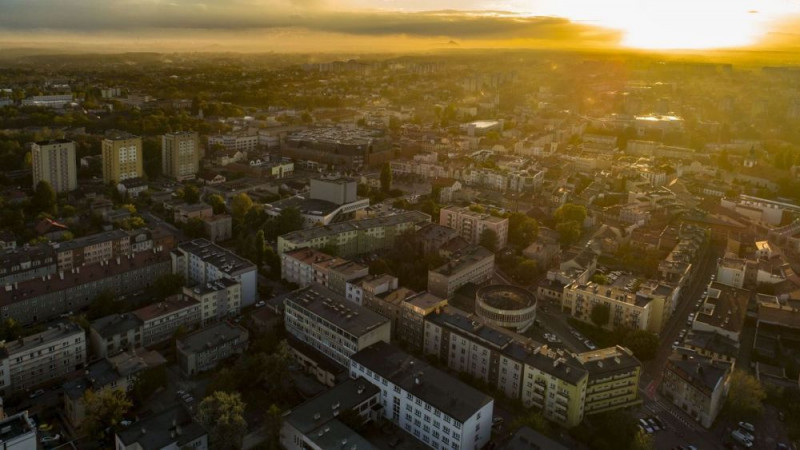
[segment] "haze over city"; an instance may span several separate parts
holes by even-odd
[[[0,442],[6,450],[76,449],[315,450],[701,450],[735,449],[798,450],[800,431],[800,0],[0,0]]]

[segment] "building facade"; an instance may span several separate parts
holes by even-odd
[[[488,443],[491,433],[494,399],[451,376],[385,342],[379,342],[353,355],[350,365],[350,378],[362,377],[380,389],[383,417],[407,432],[427,446],[435,449],[478,450]]]
[[[56,139],[57,140],[43,141],[33,143],[31,148],[32,162],[33,185],[34,189],[41,180],[49,183],[55,192],[60,193],[68,192],[77,189],[77,176],[75,142],[70,140]]]
[[[480,284],[490,280],[494,274],[494,254],[485,248],[478,246],[472,246],[452,256],[449,262],[442,266],[428,271],[428,290],[435,295],[444,298],[451,298],[456,290],[468,283]]]
[[[142,177],[144,175],[143,164],[142,141],[140,137],[121,132],[107,137],[102,142],[102,164],[103,182],[107,184],[112,182],[117,183],[130,179]]]
[[[239,326],[226,322],[220,322],[213,325],[203,328],[181,338],[176,341],[177,360],[183,374],[187,376],[192,376],[205,371],[213,369],[220,362],[235,354],[239,354],[245,351],[248,345],[249,335],[247,330]]]
[[[201,324],[201,307],[200,302],[182,294],[178,294],[167,298],[160,302],[152,304],[136,310],[132,314],[138,317],[142,323],[142,345],[146,347],[169,340],[180,327],[191,329]]]
[[[388,319],[365,308],[346,301],[343,297],[321,286],[314,285],[293,292],[284,300],[284,320],[287,332],[333,360],[344,367],[348,367],[350,357],[360,350],[376,342],[390,340],[391,326]]]
[[[171,253],[172,265],[172,272],[183,276],[189,285],[196,284],[204,285],[225,278],[237,281],[241,286],[241,307],[255,304],[257,293],[257,270],[254,264],[230,251],[219,246],[206,239],[195,239],[178,245],[177,249]]]
[[[200,150],[199,147],[198,134],[195,132],[177,132],[175,133],[168,133],[162,136],[162,173],[166,176],[170,177],[179,181],[194,179],[199,169]]]
[[[494,231],[497,236],[497,240],[498,248],[503,248],[507,245],[508,233],[508,219],[494,216],[489,214],[476,212],[471,210],[467,207],[447,206],[440,210],[439,224],[455,229],[464,239],[473,244],[479,244],[481,235],[486,229]]]

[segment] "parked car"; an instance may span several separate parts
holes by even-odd
[[[266,302],[262,300],[255,304],[255,308],[259,308],[265,306],[266,304]]]
[[[738,424],[740,428],[747,431],[751,433],[755,433],[755,427],[751,424],[747,422],[739,422]]]
[[[653,430],[649,423],[643,419],[639,419],[639,424],[642,430],[649,434],[653,433]]]
[[[653,430],[655,431],[659,431],[662,429],[658,425],[652,418],[648,418],[647,421],[650,425]]]
[[[753,444],[740,430],[733,430],[731,434],[732,439],[741,445],[747,448],[751,448]]]
[[[596,349],[596,345],[588,339],[584,341],[584,345],[590,350],[594,350]]]
[[[44,394],[46,392],[42,389],[38,389],[29,395],[29,398],[32,399],[36,398]]]
[[[58,442],[61,438],[60,434],[55,434],[57,435],[47,436],[43,436],[39,441],[43,444],[53,443]]]

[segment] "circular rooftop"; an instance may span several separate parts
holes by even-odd
[[[481,288],[476,292],[476,315],[497,326],[515,329],[522,332],[532,325],[535,319],[537,301],[535,295],[526,289],[510,285],[494,285]]]

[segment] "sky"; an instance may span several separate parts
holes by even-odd
[[[0,0],[0,47],[58,45],[64,49],[130,50],[253,51],[267,52],[348,51],[374,52],[454,48],[620,48],[653,49],[762,48],[779,49],[800,48],[800,0],[338,0]]]

